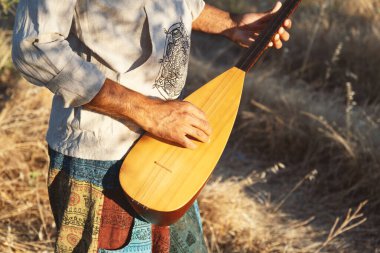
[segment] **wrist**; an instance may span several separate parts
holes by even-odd
[[[237,18],[238,14],[232,13],[228,13],[228,18],[226,18],[225,24],[225,28],[222,32],[221,35],[222,35],[229,39],[233,41],[234,33],[235,29],[238,25]]]
[[[206,4],[204,9],[198,18],[194,21],[192,26],[193,30],[195,30],[211,34],[222,35],[228,38],[232,36],[232,31],[236,26],[236,21],[232,18],[236,15],[212,6],[208,4]]]
[[[150,132],[153,127],[154,127],[155,123],[153,119],[154,119],[154,113],[157,112],[156,106],[160,103],[160,100],[152,98],[150,98],[141,94],[137,92],[135,92],[134,96],[133,94],[133,99],[129,101],[129,106],[126,110],[126,113],[130,115],[130,119],[140,126],[141,127],[146,131]]]

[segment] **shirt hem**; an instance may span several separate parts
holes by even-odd
[[[59,142],[55,142],[48,139],[47,136],[46,140],[50,148],[55,151],[67,156],[78,158],[86,160],[109,161],[117,161],[123,159],[129,151],[134,144],[127,148],[104,148],[96,150],[96,149],[90,147],[86,147],[80,146],[74,149],[73,148],[65,147],[59,144]],[[107,150],[107,152],[104,151]]]

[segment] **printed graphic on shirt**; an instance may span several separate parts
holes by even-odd
[[[190,45],[190,38],[187,33],[184,25],[182,21],[177,23],[176,23],[169,28],[169,30],[165,31],[166,35],[166,40],[163,58],[160,61],[161,65],[159,73],[155,81],[154,88],[157,88],[161,95],[166,99],[172,99],[177,97],[181,92],[185,84],[187,73],[187,68],[189,59]]]

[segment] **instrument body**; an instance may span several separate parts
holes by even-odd
[[[245,76],[245,72],[237,68],[233,67],[200,88],[185,99],[203,110],[213,129],[210,143],[198,143],[198,147],[194,150],[187,149],[159,140],[148,134],[144,135],[136,144],[125,159],[120,172],[120,181],[124,191],[131,200],[131,204],[142,217],[153,223],[161,225],[167,225],[172,223],[182,216],[191,205],[213,171],[222,153],[230,135],[238,110]]]
[[[217,163],[225,147],[235,121],[242,93],[245,75],[254,65],[265,50],[270,41],[286,19],[297,7],[301,0],[286,0],[265,31],[263,31],[241,59],[236,66],[223,73],[197,90],[185,99],[198,107],[205,112],[213,131],[210,143],[198,143],[198,148],[194,150],[186,149],[156,138],[147,133],[136,143],[125,159],[121,168],[119,177],[121,185],[133,208],[146,220],[157,225],[170,225],[180,218],[192,204],[209,178]]]

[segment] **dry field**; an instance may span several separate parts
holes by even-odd
[[[270,51],[247,78],[240,113],[228,146],[212,178],[200,196],[200,201],[205,233],[210,252],[315,253],[320,252],[375,253],[380,251],[380,66],[380,2],[376,0],[305,0],[295,17],[291,41],[279,52]],[[51,96],[46,90],[24,83],[13,71],[9,62],[9,31],[4,27],[0,32],[0,222],[0,252],[51,252],[54,239],[54,224],[47,199],[46,182],[48,159],[44,140]],[[225,70],[236,62],[242,50],[223,39],[198,34],[194,34],[189,80],[189,91]],[[209,1],[234,11],[267,9],[274,1],[257,1],[248,5],[248,1],[229,0]],[[6,15],[0,11],[1,23]]]

